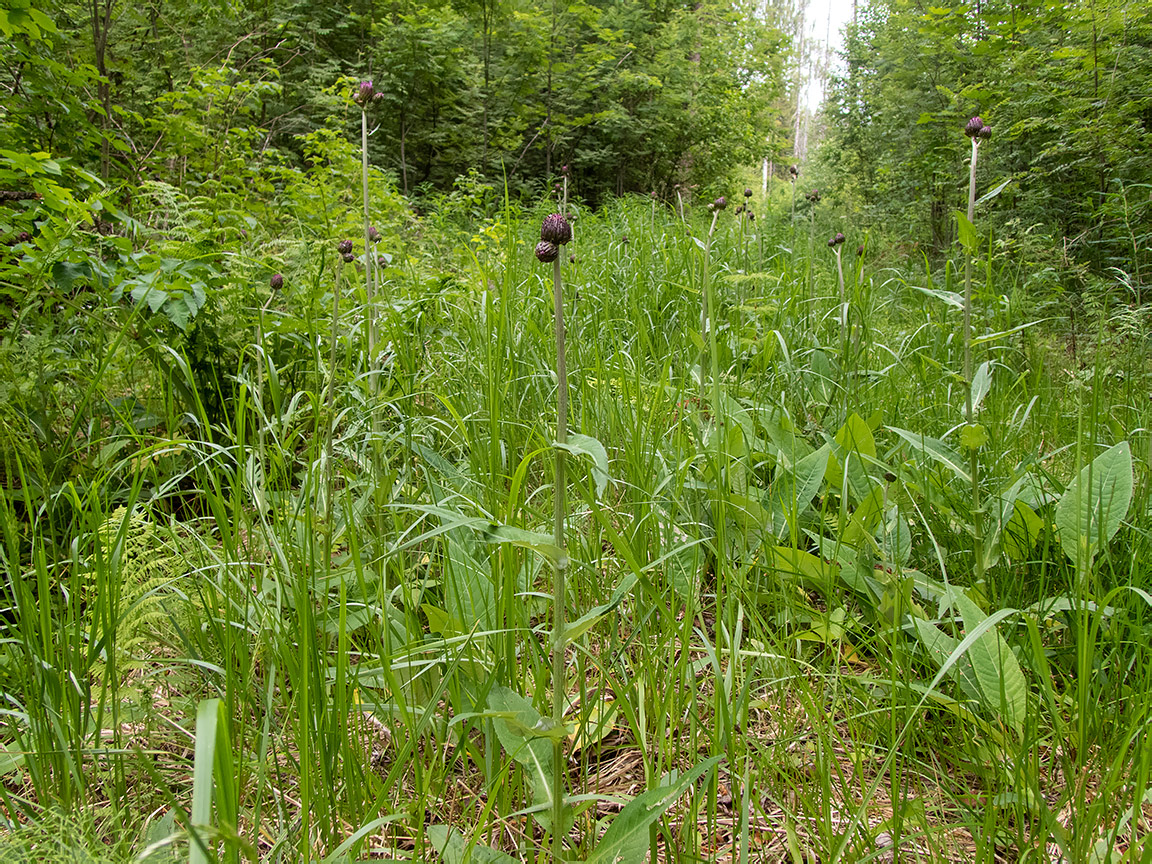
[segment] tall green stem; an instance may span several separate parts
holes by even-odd
[[[966,423],[975,424],[972,390],[973,375],[972,356],[972,255],[968,245],[964,243],[965,290],[964,311],[964,377],[967,384],[966,407]],[[976,583],[980,583],[984,575],[984,546],[982,508],[980,495],[978,446],[970,446],[969,456],[973,510],[973,529]],[[979,143],[977,138],[973,136],[971,146],[969,189],[967,208],[967,220],[971,226],[974,219],[976,180],[976,171]]]
[[[376,396],[378,389],[378,376],[376,365],[377,326],[373,272],[375,263],[370,234],[370,214],[367,110],[365,106],[362,110],[361,123],[362,189],[364,217],[363,230],[365,257],[365,268],[368,332],[368,351],[369,391],[372,396]]]
[[[710,274],[710,249],[719,213],[719,209],[714,213],[711,226],[705,243],[702,276],[703,283],[702,326],[707,342],[707,362],[701,364],[701,389],[704,385],[703,375],[707,374],[711,384],[712,421],[714,425],[715,457],[715,491],[714,514],[716,546],[715,571],[718,619],[721,613],[720,596],[722,584],[722,569],[721,564],[726,546],[725,527],[726,514],[725,509],[727,473],[725,463],[726,450],[724,417],[718,367],[718,343],[716,335],[716,304]]]
[[[552,645],[552,693],[554,730],[563,727],[566,676],[565,672],[566,584],[567,561],[565,535],[566,497],[566,452],[561,445],[555,448],[554,543],[558,550],[554,565],[554,627]],[[568,390],[566,368],[561,265],[558,256],[553,265],[554,310],[557,382],[557,414],[556,443],[564,446],[567,441]],[[552,804],[553,857],[556,862],[562,861],[563,845],[563,807],[565,779],[564,745],[560,737],[554,741],[553,752]]]

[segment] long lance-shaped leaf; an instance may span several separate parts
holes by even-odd
[[[714,767],[724,757],[717,755],[704,761],[666,786],[657,787],[640,794],[625,806],[615,818],[587,860],[588,864],[628,864],[645,860],[649,839],[649,826],[680,798],[699,777]]]

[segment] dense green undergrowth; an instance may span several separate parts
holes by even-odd
[[[627,199],[579,217],[563,258],[571,430],[603,445],[575,450],[569,464],[567,659],[563,682],[550,675],[550,531],[556,406],[550,271],[531,257],[544,213],[497,203],[477,222],[460,194],[418,218],[382,183],[375,191],[379,270],[372,309],[363,281],[363,241],[344,265],[335,244],[361,232],[339,176],[288,179],[275,230],[155,186],[146,212],[86,234],[61,217],[6,254],[0,377],[3,446],[0,799],[9,828],[1,860],[505,860],[549,857],[551,738],[563,736],[567,791],[565,847],[570,860],[826,860],[1143,861],[1149,779],[1149,393],[1146,312],[1121,278],[1081,297],[1036,298],[1012,261],[977,259],[971,382],[963,374],[962,291],[952,263],[929,267],[822,214],[757,200],[755,221],[727,209],[713,222],[695,207]],[[826,237],[846,233],[843,290]],[[543,722],[555,697],[566,705],[562,730]],[[368,354],[370,310],[380,327],[375,356]],[[712,296],[711,333],[701,329],[703,295]],[[644,794],[652,819],[625,805]]]

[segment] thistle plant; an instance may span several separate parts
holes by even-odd
[[[816,211],[816,206],[821,199],[821,194],[818,189],[813,189],[804,196],[809,205],[807,260],[807,277],[806,281],[809,298],[812,293],[813,265],[814,227]]]
[[[740,207],[739,213],[746,215],[746,218],[740,220],[741,245],[745,273],[749,270],[747,243],[746,236],[746,224],[751,218],[751,198],[754,191],[750,188],[745,188],[743,193],[745,201]]]
[[[841,248],[847,239],[843,233],[838,232],[828,240],[828,245],[832,250],[836,260],[838,275],[839,301],[839,318],[840,322],[842,351],[846,353],[847,341],[847,330],[848,306],[842,262]]]
[[[361,108],[361,152],[363,215],[363,234],[365,253],[365,284],[367,305],[368,337],[369,392],[375,397],[378,389],[378,375],[376,369],[376,348],[378,337],[374,275],[376,265],[375,244],[379,239],[379,234],[371,224],[369,183],[368,132],[368,110],[371,105],[383,100],[383,94],[376,93],[371,79],[360,82],[352,100]]]
[[[795,219],[796,197],[796,187],[799,174],[798,166],[792,164],[789,168],[790,181],[792,186],[791,215],[791,221],[794,228]]]
[[[982,428],[976,424],[972,390],[973,377],[972,356],[972,253],[971,243],[962,243],[964,251],[964,276],[965,280],[963,329],[964,333],[964,378],[968,385],[966,397],[966,429],[962,439],[968,448],[972,489],[975,574],[977,583],[982,581],[984,573],[984,544],[982,510],[979,483],[979,464],[978,451],[985,436]],[[992,129],[978,116],[974,116],[965,124],[964,133],[971,141],[969,184],[966,218],[970,227],[974,222],[977,162],[980,144],[991,139]]]
[[[572,229],[564,215],[557,213],[547,216],[542,222],[540,240],[535,249],[536,256],[542,263],[552,263],[557,385],[557,409],[554,504],[554,544],[558,551],[554,560],[552,666],[552,718],[555,730],[563,726],[564,708],[566,635],[566,575],[568,564],[566,553],[565,523],[566,513],[566,457],[568,397],[560,247],[572,240]],[[556,737],[553,744],[552,811],[553,855],[556,861],[562,860],[563,845],[564,749],[562,738]]]

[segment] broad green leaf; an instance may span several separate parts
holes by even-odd
[[[818,450],[802,458],[789,470],[782,468],[772,483],[769,493],[769,504],[772,533],[778,538],[783,538],[787,530],[795,531],[799,515],[810,506],[811,502],[819,490],[827,469],[831,446],[827,443]]]
[[[970,423],[962,426],[959,437],[961,446],[968,450],[976,450],[982,447],[988,442],[989,438],[987,431],[983,425]]]
[[[490,543],[509,543],[513,545],[528,548],[542,555],[553,562],[566,561],[566,557],[563,552],[554,542],[554,538],[550,535],[513,527],[490,523],[482,535],[484,541]]]
[[[980,243],[978,235],[975,228],[963,212],[956,210],[955,215],[958,226],[959,239],[962,245],[969,253],[975,255],[979,253],[979,247]]]
[[[460,542],[450,536],[447,542],[447,565],[444,576],[445,585],[444,600],[447,612],[466,629],[478,624],[481,630],[495,629],[497,620],[496,613],[496,589],[489,568],[483,566],[470,555]]]
[[[1013,511],[1002,531],[1001,542],[1004,551],[1012,561],[1021,561],[1029,555],[1037,542],[1043,529],[1043,521],[1028,504],[1017,499],[1013,506]]]
[[[553,748],[546,722],[528,700],[506,687],[496,685],[489,694],[488,707],[493,714],[493,726],[500,742],[511,758],[523,768],[533,792],[533,803],[541,808],[532,815],[546,830],[550,828],[552,812],[552,792]],[[570,808],[566,808],[566,816],[570,816]],[[564,730],[555,730],[558,735]]]
[[[944,302],[955,309],[962,310],[964,306],[962,295],[955,292],[938,289],[927,288],[913,285],[911,287],[920,292],[940,300]]]
[[[875,486],[864,467],[866,460],[875,460],[877,451],[872,431],[867,422],[854,412],[847,419],[834,438],[834,446],[829,456],[825,477],[832,489],[838,492],[843,489],[846,465],[847,469],[848,490],[857,502],[863,501]]]
[[[964,692],[981,703],[1008,726],[1019,732],[1027,709],[1026,683],[1017,659],[993,625],[976,634],[977,628],[988,618],[976,604],[961,591],[952,589],[946,594],[942,605],[952,604],[959,611],[968,635],[964,640],[956,640],[932,623],[913,617],[909,619],[919,639],[937,665],[943,666],[959,648],[966,646],[952,667]],[[998,614],[1002,617],[1010,610]]]
[[[799,578],[806,584],[826,592],[831,588],[837,567],[806,551],[784,546],[778,546],[773,548],[773,567],[779,575]]]
[[[973,376],[971,387],[971,397],[973,413],[978,413],[983,400],[991,389],[992,379],[992,367],[990,362],[984,361],[977,369]],[[972,418],[968,418],[972,423]]]
[[[446,864],[516,864],[516,859],[504,853],[479,844],[470,844],[457,829],[442,825],[434,825],[427,828],[427,835],[433,847]]]
[[[615,818],[587,859],[588,864],[630,864],[644,861],[648,850],[649,842],[649,826],[680,798],[698,778],[715,767],[722,757],[718,755],[709,758],[667,785],[643,792],[627,804]]]
[[[1055,522],[1061,543],[1068,557],[1079,566],[1089,566],[1100,549],[1115,535],[1127,513],[1131,502],[1133,489],[1133,463],[1129,445],[1125,440],[1102,453],[1083,469],[1067,488],[1057,504],[1055,512]]]
[[[598,499],[602,497],[609,481],[609,464],[606,450],[602,443],[593,437],[574,433],[568,433],[567,442],[563,444],[555,442],[554,446],[576,456],[585,456],[592,460],[592,468],[596,489],[596,494]]]
[[[596,698],[592,702],[587,711],[581,719],[579,727],[569,737],[573,753],[598,743],[614,731],[616,720],[619,714],[619,709],[614,699]]]
[[[1027,708],[1026,683],[1017,658],[994,626],[980,635],[969,649],[968,656],[979,684],[983,701],[1006,720],[1018,733],[1021,729]],[[973,632],[988,616],[962,590],[954,589],[949,598],[960,612],[966,632]]]
[[[887,429],[901,437],[914,447],[920,453],[946,466],[961,480],[971,483],[971,478],[965,467],[965,460],[941,440],[895,427],[889,426]]]
[[[605,615],[614,610],[631,591],[640,577],[631,572],[622,581],[613,594],[608,603],[595,607],[576,620],[572,622],[565,628],[564,638],[567,642],[578,638]]]
[[[990,200],[996,197],[1008,186],[1012,179],[1010,176],[1009,178],[979,198],[975,203],[978,205]]]

